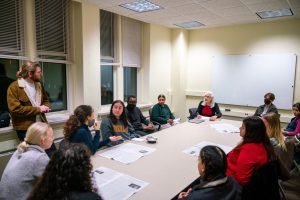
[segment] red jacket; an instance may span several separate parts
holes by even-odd
[[[226,174],[229,176],[233,176],[237,181],[239,184],[244,185],[248,183],[254,171],[258,169],[264,165],[267,164],[268,160],[268,156],[264,146],[262,143],[247,143],[237,148],[228,153],[227,160],[227,164],[228,166]]]

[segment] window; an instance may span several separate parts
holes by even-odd
[[[7,100],[7,89],[11,83],[15,80],[16,80],[16,72],[18,71],[19,67],[19,61],[17,60],[5,59],[1,59],[0,57],[0,112],[7,111],[8,111]]]
[[[128,96],[132,95],[137,96],[137,68],[129,67],[124,67],[124,101],[127,101]]]
[[[142,38],[142,22],[125,17],[116,17],[116,15],[107,11],[100,10],[100,35],[101,69],[101,105],[111,104],[114,99],[124,99],[126,102],[128,95],[133,95],[137,96],[137,82],[138,70],[141,66]],[[118,80],[117,77],[123,77],[123,79]],[[121,30],[117,28],[121,26]],[[118,58],[122,58],[122,60],[118,60]],[[119,37],[119,40],[115,39]]]
[[[43,74],[43,79],[44,87],[49,98],[51,106],[51,111],[56,111],[67,110],[67,100],[66,73],[66,64],[48,63],[45,62],[41,63]]]
[[[101,105],[105,105],[110,104],[112,103],[114,98],[113,89],[113,66],[109,65],[102,65],[101,68]]]
[[[50,1],[44,0],[35,0],[35,12],[36,44],[37,56],[36,60],[40,62],[43,72],[43,81],[44,87],[49,97],[51,107],[51,111],[56,111],[67,110],[67,90],[66,69],[69,58],[68,36],[69,24],[68,15],[69,17],[69,1],[63,0],[54,0]]]
[[[50,62],[65,62],[68,58],[68,44],[67,40],[68,22],[69,9],[68,1],[64,0],[50,0],[52,1],[44,0],[35,0],[35,4],[36,38],[37,46],[38,60],[42,61],[46,60],[50,60]]]
[[[137,96],[137,68],[141,67],[141,62],[142,42],[142,23],[136,20],[126,17],[122,17],[122,58],[124,82],[123,84],[124,86],[123,90],[124,92],[124,101],[127,101],[128,96],[133,95]]]
[[[0,75],[1,77],[4,76],[8,77],[12,79],[16,80],[16,74],[19,69],[19,60],[8,59],[4,59],[0,58],[0,62],[1,66],[0,66],[2,69],[0,71],[1,72]]]
[[[141,62],[142,42],[142,23],[136,20],[130,18],[124,17],[122,17],[122,50],[123,66],[137,67],[141,67]]]
[[[101,105],[105,105],[110,104],[113,102],[114,98],[114,69],[113,65],[115,61],[115,54],[114,39],[115,35],[114,34],[115,30],[114,19],[115,21],[114,14],[112,13],[107,11],[101,10],[100,13],[100,41],[101,63]]]
[[[24,41],[23,35],[24,37],[23,4],[24,2],[21,0],[1,0],[0,3],[0,58],[8,58],[17,59],[24,58],[25,54]]]
[[[100,38],[101,58],[101,62],[107,62],[107,60],[108,60],[114,61],[114,14],[110,12],[102,10],[100,12]]]

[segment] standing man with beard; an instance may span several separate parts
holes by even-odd
[[[275,95],[272,93],[268,93],[264,95],[264,105],[262,105],[257,108],[255,113],[254,116],[263,116],[269,113],[274,113],[278,114],[278,112],[277,108],[273,103],[273,102],[275,99]]]
[[[42,78],[42,73],[40,65],[37,63],[31,62],[27,62],[21,66],[21,70],[17,72],[17,76],[18,80],[14,81],[9,87],[7,91],[7,98],[8,108],[12,118],[12,122],[14,130],[15,130],[20,141],[24,141],[24,140],[28,127],[36,121],[47,122],[45,113],[50,111],[49,105],[50,107],[49,99],[41,83],[40,82]],[[51,149],[56,148],[52,145]]]
[[[136,108],[137,98],[134,96],[132,95],[128,97],[127,101],[126,114],[128,118],[128,120],[134,128],[137,134],[141,135],[143,136],[148,134],[154,132],[155,128],[153,124],[148,120],[144,117],[141,111],[137,106]]]

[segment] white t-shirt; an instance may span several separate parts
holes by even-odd
[[[35,101],[36,101],[36,90],[34,82],[32,83],[31,83],[27,81],[25,81],[26,87],[27,88],[31,99]]]

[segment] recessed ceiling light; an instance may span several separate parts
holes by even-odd
[[[280,10],[264,11],[255,13],[262,19],[272,18],[281,17],[288,16],[292,16],[293,14],[291,10],[292,9],[278,9]]]
[[[140,1],[136,1],[119,5],[120,6],[134,11],[137,12],[141,13],[144,12],[156,10],[163,9],[162,7],[158,5],[148,1],[144,0],[138,0]]]
[[[206,26],[205,25],[197,21],[192,21],[188,22],[178,23],[174,24],[175,25],[182,28],[194,28],[202,26]]]

